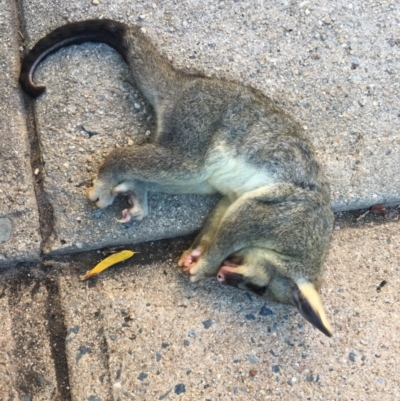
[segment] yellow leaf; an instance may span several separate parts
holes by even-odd
[[[91,270],[81,277],[81,281],[86,280],[102,272],[102,271],[115,264],[123,261],[133,256],[136,252],[133,252],[129,250],[124,250],[119,252],[118,252],[111,255],[107,257],[100,262]]]

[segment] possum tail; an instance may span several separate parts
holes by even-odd
[[[52,53],[64,47],[89,41],[105,43],[117,50],[126,61],[126,56],[127,50],[123,39],[129,26],[122,23],[105,19],[103,20],[91,20],[80,22],[75,22],[67,24],[56,29],[45,37],[38,41],[31,51],[27,54],[22,63],[20,75],[20,84],[23,90],[35,99],[45,91],[45,86],[33,83],[33,74],[39,63]]]
[[[134,79],[139,88],[152,105],[156,107],[159,100],[168,96],[168,91],[175,89],[177,76],[176,72],[160,55],[152,44],[137,26],[132,27],[120,22],[108,19],[90,20],[69,23],[54,30],[38,42],[25,57],[22,62],[19,82],[24,91],[34,98],[40,96],[45,90],[45,86],[33,83],[33,74],[39,63],[52,53],[64,47],[85,42],[98,42],[107,44],[119,52],[130,68]]]

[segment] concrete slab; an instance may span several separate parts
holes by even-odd
[[[1,93],[0,106],[0,268],[9,267],[20,261],[37,260],[39,256],[41,238],[39,232],[38,210],[32,183],[32,174],[30,166],[29,145],[25,121],[18,84],[19,66],[20,57],[18,48],[16,11],[12,2],[8,0],[0,0],[0,63],[1,67],[0,82]]]
[[[26,26],[28,49],[51,29],[70,21],[98,17],[114,18],[131,24],[140,22],[157,47],[177,67],[236,80],[260,89],[298,119],[309,131],[332,184],[333,204],[336,210],[364,208],[377,203],[397,204],[400,200],[400,139],[398,130],[400,85],[398,68],[400,60],[399,5],[394,0],[367,8],[361,0],[350,3],[341,0],[333,5],[327,0],[310,3],[244,1],[216,3],[212,0],[175,2],[170,1],[122,3],[106,0],[91,2],[76,0],[72,3],[58,0],[48,3],[35,0],[23,3],[23,16]],[[118,55],[105,46],[88,44],[61,51],[44,62],[37,72],[36,80],[47,84],[47,93],[36,102],[36,118],[46,167],[44,173],[44,188],[53,207],[55,219],[54,234],[47,245],[45,252],[67,252],[119,243],[131,243],[186,233],[198,227],[213,202],[206,198],[153,196],[150,217],[143,222],[122,226],[116,222],[122,203],[102,212],[92,209],[85,197],[85,192],[104,154],[114,146],[137,146],[146,139],[146,132],[152,128],[151,110],[136,91],[124,79],[129,73]]]
[[[358,228],[341,228],[344,223],[338,220],[327,260],[325,282],[322,291],[322,298],[334,329],[334,336],[329,339],[305,322],[293,308],[264,301],[246,292],[221,286],[213,279],[200,286],[192,284],[176,270],[176,259],[190,241],[179,239],[150,243],[134,246],[138,253],[130,260],[113,267],[87,282],[80,282],[79,277],[105,255],[99,252],[80,254],[57,261],[48,261],[40,268],[28,266],[17,272],[0,272],[0,399],[84,401],[144,399],[149,400],[254,400],[311,399],[385,401],[400,400],[398,377],[400,362],[399,320],[400,250],[399,220],[379,225],[369,223]]]
[[[326,281],[322,291],[322,297],[335,332],[334,337],[329,339],[306,323],[293,308],[264,301],[246,292],[220,286],[215,280],[210,280],[202,287],[190,284],[186,278],[177,272],[175,260],[186,244],[175,240],[169,246],[158,242],[138,247],[139,253],[119,267],[114,267],[88,282],[81,283],[78,278],[97,258],[74,257],[62,265],[53,264],[61,269],[57,279],[67,333],[66,344],[73,400],[130,400],[134,399],[167,400],[178,398],[184,400],[255,400],[310,399],[399,400],[398,374],[400,341],[398,336],[400,316],[398,305],[400,280],[398,261],[400,257],[399,221],[378,226],[371,225],[358,229],[345,228],[335,232],[327,263]]]
[[[1,363],[0,364],[0,400],[14,399],[18,395],[14,387],[13,382],[15,380],[16,372],[16,366],[13,364],[12,353],[14,343],[11,332],[12,325],[8,307],[8,299],[5,297],[0,298],[0,356]],[[2,290],[2,286],[0,286],[0,290]]]
[[[27,270],[21,270],[19,275],[3,275],[0,279],[0,324],[1,328],[0,345],[1,362],[0,367],[0,401],[18,399],[22,401],[37,401],[60,400],[57,388],[58,384],[55,371],[55,357],[52,353],[47,316],[48,304],[49,299],[47,290],[43,282],[39,283],[39,276]]]

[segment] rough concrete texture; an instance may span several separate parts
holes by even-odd
[[[400,245],[398,210],[391,222],[375,226],[366,215],[358,221],[358,228],[343,228],[339,218],[328,257],[322,297],[335,332],[331,340],[307,324],[293,308],[264,301],[246,292],[222,287],[212,279],[203,286],[192,285],[176,269],[176,259],[190,242],[182,239],[132,246],[140,254],[84,283],[78,278],[106,255],[102,252],[84,253],[0,272],[0,401],[19,401],[198,400],[400,400],[399,275]],[[243,82],[264,91],[308,128],[332,183],[333,205],[337,210],[366,207],[379,202],[399,204],[399,110],[400,6],[395,2],[340,2],[192,1],[131,2],[95,0],[22,2],[20,30],[29,48],[48,31],[68,21],[106,16],[130,23],[141,23],[158,48],[175,66]],[[130,76],[120,57],[106,46],[89,44],[60,51],[40,66],[35,79],[48,85],[48,92],[34,104],[42,160],[30,160],[27,130],[17,83],[19,66],[17,17],[12,0],[0,0],[0,219],[0,267],[9,266],[25,260],[37,261],[40,247],[39,218],[31,179],[44,180],[43,189],[54,210],[54,229],[50,207],[41,204],[42,232],[51,233],[45,250],[53,254],[146,240],[186,233],[198,228],[215,198],[152,196],[150,217],[143,222],[120,226],[116,222],[125,201],[121,200],[103,213],[91,207],[84,195],[103,156],[114,146],[138,146],[148,139],[154,123],[150,107],[126,78]],[[30,163],[39,167],[32,175]]]
[[[359,0],[352,2],[268,2],[255,0],[230,2],[190,1],[127,2],[104,0],[90,2],[85,0],[43,2],[35,0],[23,3],[22,13],[29,49],[41,37],[52,29],[69,21],[100,17],[114,18],[131,24],[140,23],[162,53],[177,67],[189,71],[198,70],[210,75],[236,80],[260,89],[293,115],[309,131],[332,185],[333,206],[337,210],[364,208],[377,203],[398,204],[400,197],[399,138],[399,119],[400,5],[394,1],[365,4]],[[44,189],[54,210],[54,231],[47,244],[45,252],[68,252],[114,244],[130,243],[187,233],[200,225],[213,200],[203,197],[170,197],[157,195],[152,198],[149,218],[143,222],[120,226],[116,221],[123,206],[122,202],[103,212],[93,209],[85,198],[85,192],[103,156],[114,146],[138,146],[147,139],[154,123],[150,108],[136,90],[126,80],[129,74],[120,57],[106,46],[88,44],[61,51],[40,65],[35,80],[47,84],[47,93],[36,102],[36,116],[45,167],[41,172],[44,179]]]
[[[17,399],[23,401],[37,400],[43,401],[56,400],[58,392],[54,359],[56,355],[52,353],[52,346],[48,335],[52,321],[51,316],[47,313],[49,297],[47,289],[39,280],[39,276],[35,277],[27,271],[23,271],[22,275],[9,281],[4,276],[0,283],[0,401],[7,401]]]
[[[8,0],[0,0],[0,86],[1,90],[0,111],[0,261],[0,268],[5,266],[9,267],[19,261],[30,260],[38,260],[40,248],[39,221],[36,201],[32,183],[32,173],[30,168],[29,145],[24,115],[17,81],[19,72],[19,58],[15,9]]]
[[[0,354],[2,361],[0,364],[0,399],[4,399],[6,395],[11,398],[17,397],[17,392],[13,385],[13,378],[15,375],[16,366],[13,365],[11,356],[14,344],[12,338],[11,327],[12,329],[11,319],[9,315],[8,300],[5,296],[0,299],[0,330],[1,334],[0,339]]]
[[[84,283],[78,277],[104,256],[98,253],[82,255],[56,262],[47,261],[46,273],[34,269],[6,279],[1,293],[2,333],[13,338],[5,345],[13,344],[5,359],[8,372],[19,372],[20,377],[32,382],[27,393],[11,375],[0,398],[5,400],[13,394],[29,396],[33,400],[174,400],[338,400],[389,401],[400,400],[398,381],[400,361],[400,342],[399,338],[400,238],[398,221],[378,226],[339,229],[338,222],[327,261],[326,281],[322,290],[322,298],[335,332],[333,338],[328,338],[305,322],[292,307],[267,302],[243,291],[221,286],[214,279],[201,286],[192,284],[176,270],[176,258],[188,244],[179,240],[146,244],[135,247],[139,252],[129,261],[114,267]],[[36,354],[39,343],[42,350],[53,348],[53,359],[49,360],[48,353]],[[54,366],[56,379],[50,367],[44,373],[40,358]],[[42,396],[52,391],[57,383],[58,398]],[[19,346],[19,337],[24,332],[26,347]],[[24,359],[14,356],[25,349]],[[49,321],[42,324],[43,316]],[[34,342],[27,342],[31,335]]]
[[[343,228],[339,218],[327,262],[322,297],[335,332],[331,340],[313,328],[292,308],[263,301],[248,293],[221,286],[212,279],[203,286],[192,285],[176,269],[176,258],[189,244],[189,240],[174,240],[132,246],[140,254],[84,283],[78,278],[106,255],[102,252],[84,253],[0,273],[0,400],[42,401],[174,400],[340,400],[387,401],[400,400],[399,276],[400,240],[398,217],[388,224],[360,226],[369,216],[362,217],[358,229]],[[399,110],[400,6],[395,2],[340,2],[192,1],[127,2],[106,0],[40,1],[21,2],[21,29],[28,48],[49,31],[67,21],[106,16],[130,23],[140,22],[159,49],[178,68],[203,71],[207,74],[237,80],[262,90],[307,127],[332,183],[333,205],[337,210],[366,207],[379,202],[399,204]],[[37,172],[31,173],[26,125],[18,90],[18,29],[12,0],[0,0],[0,169],[0,266],[9,266],[22,260],[38,260],[41,240],[32,177],[41,182],[51,207],[40,204],[42,232],[51,233],[44,251],[55,254],[183,234],[198,228],[215,198],[152,196],[150,216],[146,221],[122,226],[115,223],[125,201],[120,200],[104,213],[92,208],[84,194],[103,156],[114,146],[138,146],[150,138],[154,123],[150,108],[127,78],[129,74],[120,57],[106,46],[89,44],[60,51],[40,66],[35,79],[47,84],[48,92],[34,104],[40,153]]]

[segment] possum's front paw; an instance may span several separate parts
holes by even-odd
[[[122,219],[118,220],[118,222],[122,223],[126,223],[132,220],[142,221],[147,215],[147,212],[142,209],[133,194],[128,194],[125,196],[128,196],[128,201],[131,206],[132,207],[128,209],[124,209],[122,212]]]
[[[95,182],[93,187],[88,190],[88,196],[91,201],[95,202],[97,207],[104,208],[112,204],[116,196],[122,195],[123,196],[128,197],[130,208],[123,210],[122,215],[122,219],[117,220],[122,223],[126,223],[132,220],[136,220],[140,221],[148,215],[148,210],[147,203],[144,201],[140,204],[134,192],[132,191],[131,186],[126,183],[122,183],[111,188],[107,184],[97,180]]]
[[[122,223],[126,223],[132,220],[142,221],[148,214],[148,210],[147,205],[145,202],[141,205],[137,197],[134,192],[132,192],[126,184],[121,184],[113,188],[112,192],[117,195],[127,196],[130,207],[129,209],[124,209],[122,212],[123,219],[117,220]]]
[[[106,207],[112,204],[117,194],[112,193],[110,188],[99,181],[96,181],[92,187],[88,189],[87,194],[88,198],[93,202],[95,202],[96,206],[101,209]]]

